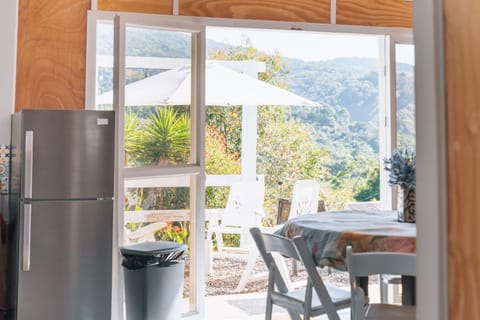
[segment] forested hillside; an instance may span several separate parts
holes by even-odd
[[[228,59],[247,59],[247,56],[267,58],[267,69],[272,68],[271,61],[276,62],[275,71],[269,70],[270,75],[281,78],[281,83],[289,90],[299,95],[320,103],[320,107],[293,107],[285,113],[289,119],[300,124],[299,133],[307,126],[314,142],[323,155],[328,154],[328,161],[322,161],[322,166],[327,169],[331,185],[338,190],[345,188],[352,191],[356,200],[378,199],[378,173],[380,168],[378,139],[379,135],[378,102],[378,68],[376,60],[364,58],[341,58],[325,61],[306,61],[279,57],[262,53],[250,47],[247,38],[246,45],[242,49],[207,39],[207,56],[211,57],[212,52],[223,52]],[[148,29],[128,28],[126,54],[130,56],[171,57],[189,57],[191,53],[189,35]],[[413,66],[399,63],[397,74],[397,97],[399,140],[403,146],[414,146],[414,105]],[[112,55],[112,27],[99,28],[98,53],[101,55]],[[105,68],[100,70],[99,93],[111,90],[112,69]],[[132,69],[127,71],[127,84],[161,71],[159,70]],[[280,82],[262,74],[258,76],[265,81],[276,83]],[[295,124],[287,124],[291,130]],[[259,138],[259,149],[263,143]],[[221,59],[222,53],[216,58]],[[224,124],[227,129],[229,124]]]

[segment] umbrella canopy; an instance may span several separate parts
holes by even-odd
[[[248,76],[213,62],[207,62],[206,67],[206,105],[215,106],[244,105],[280,105],[303,106],[318,106],[319,104],[281,88]],[[125,105],[129,106],[150,105],[189,105],[191,101],[191,66],[183,66],[125,85]],[[100,95],[97,99],[97,104],[111,104],[113,100],[113,92],[111,91]]]

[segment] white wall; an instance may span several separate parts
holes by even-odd
[[[10,144],[10,116],[14,110],[15,83],[16,50],[17,28],[18,6],[18,0],[2,0],[0,3],[0,42],[1,46],[0,55],[0,138],[0,144]]]

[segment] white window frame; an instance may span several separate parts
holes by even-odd
[[[114,73],[113,85],[115,94],[113,103],[116,114],[117,131],[116,136],[115,198],[116,196],[114,222],[115,229],[114,242],[113,294],[112,309],[112,319],[121,319],[123,315],[123,281],[118,248],[122,246],[124,237],[124,210],[123,197],[125,186],[125,179],[137,180],[147,177],[172,177],[185,178],[189,180],[190,194],[194,195],[190,201],[190,231],[191,235],[190,254],[191,259],[190,280],[190,311],[187,315],[202,315],[204,303],[204,262],[200,257],[204,257],[204,214],[205,192],[204,129],[205,115],[204,97],[205,29],[202,25],[185,21],[180,23],[171,19],[160,19],[155,15],[125,14],[120,15],[112,12],[98,12],[90,11],[88,15],[88,29],[90,37],[87,46],[87,84],[86,105],[90,108],[95,108],[96,82],[96,29],[97,21],[114,21],[115,32],[114,51],[114,70],[120,70]],[[124,168],[124,151],[123,138],[124,134],[125,62],[125,31],[126,25],[133,26],[157,27],[164,30],[192,32],[192,86],[191,123],[191,164],[160,167]]]
[[[379,152],[381,167],[383,164],[383,158],[391,156],[392,150],[396,149],[397,145],[397,102],[396,91],[397,87],[396,82],[396,44],[413,44],[413,34],[409,33],[393,33],[384,36],[379,41],[379,70],[384,70],[384,74],[379,73],[379,90],[380,94],[379,101],[379,127],[380,133],[379,146],[380,152]],[[397,209],[397,188],[388,186],[388,172],[385,170],[380,170],[380,189],[381,209],[386,210]]]
[[[121,13],[124,17],[139,16],[141,20],[147,17],[162,21],[167,21],[175,26],[185,23],[196,23],[204,26],[221,27],[230,27],[287,30],[298,30],[320,32],[356,34],[384,35],[382,50],[384,55],[385,80],[380,94],[379,107],[384,103],[382,110],[385,117],[380,117],[383,138],[380,157],[389,156],[396,145],[396,101],[395,92],[396,88],[395,69],[395,43],[402,43],[408,44],[413,43],[413,34],[411,28],[395,28],[337,25],[333,24],[327,25],[312,23],[265,21],[195,17],[185,17],[141,14]],[[417,227],[420,231],[417,238],[418,247],[417,252],[425,252],[425,248],[422,243],[431,243],[440,239],[442,234],[446,235],[444,224],[445,214],[445,202],[438,197],[447,193],[445,183],[431,176],[431,171],[423,175],[419,172],[417,177],[421,176],[428,181],[439,182],[436,198],[438,205],[434,207],[440,211],[440,215],[433,213],[439,219],[435,224],[435,230],[426,233],[429,224],[421,216],[417,221]],[[427,288],[433,286],[445,289],[446,285],[439,285],[431,282],[440,280],[446,284],[446,249],[443,241],[436,243],[435,250],[432,254],[434,258],[428,262],[420,258],[419,278],[425,277],[425,281],[417,281],[426,285],[418,287],[418,292],[422,291],[421,287]],[[96,36],[92,28],[96,24],[90,20],[111,19],[118,13],[108,12],[90,11],[88,17],[89,21],[88,26],[86,100],[86,106],[93,106],[95,90],[95,52],[94,48]],[[424,136],[426,132],[443,133],[434,139],[439,145],[436,153],[444,156],[444,125],[440,120],[438,127],[430,128],[421,128],[417,125],[416,135],[419,148],[428,140]],[[446,290],[440,290],[437,295],[428,300],[430,304],[423,307],[420,305],[418,309],[423,310],[434,308],[442,311],[446,308],[440,295],[447,295]],[[437,48],[441,47],[441,41],[434,38],[429,40],[425,46],[416,45],[416,65],[422,63],[418,51],[429,50],[433,45]],[[394,207],[396,198],[391,190],[384,189],[382,195],[385,209]],[[423,111],[417,108],[417,123],[428,115],[435,115],[435,119],[443,119],[438,113],[442,110],[427,110]],[[440,81],[433,79],[427,74],[420,75],[416,73],[415,79],[417,89],[420,79],[426,79]],[[439,32],[429,27],[424,34],[417,32],[424,40],[428,40],[426,34],[432,34]],[[435,7],[434,4],[415,5],[425,12]],[[444,158],[439,158],[435,167],[440,171],[444,170]],[[441,16],[437,11],[427,14],[434,16],[432,25],[442,24],[435,17]],[[198,275],[200,298],[204,293],[200,289],[204,282],[204,275]],[[422,204],[422,200],[418,198],[417,203],[418,209],[425,208]],[[385,178],[381,176],[381,188],[387,186]],[[199,306],[198,317],[203,318],[203,307]],[[204,212],[196,213],[197,218],[204,218]],[[199,181],[205,182],[204,172],[199,172],[202,177]],[[418,103],[421,92],[416,91],[416,99]],[[444,57],[440,57],[431,63],[437,64]],[[420,194],[423,184],[419,183],[417,190]],[[427,316],[425,310],[418,313]],[[198,253],[204,252],[200,245]],[[204,238],[195,239],[203,243]],[[440,319],[440,317],[430,317],[430,319]],[[419,302],[423,302],[423,298],[419,297]],[[419,166],[422,158],[418,157]],[[442,265],[436,265],[439,260]],[[433,272],[427,271],[429,267]],[[430,276],[426,277],[427,272]]]

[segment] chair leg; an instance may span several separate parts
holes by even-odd
[[[265,320],[271,320],[272,318],[272,311],[273,307],[271,299],[269,294],[267,294],[266,308],[265,315]]]
[[[379,275],[380,291],[380,299],[382,304],[388,304],[388,283],[385,282],[382,275]]]
[[[212,274],[213,270],[213,256],[212,258],[213,250],[213,246],[211,237],[211,233],[210,235],[210,238],[207,238],[205,245],[206,245],[205,252],[205,273],[208,274]]]
[[[219,253],[222,253],[223,251],[223,239],[222,232],[218,231],[215,231],[216,238],[217,244],[217,249]]]
[[[288,311],[289,314],[291,319],[294,320],[301,320],[301,318],[299,314],[291,311]]]
[[[252,273],[254,267],[258,256],[259,254],[256,248],[252,246],[249,250],[248,262],[243,272],[240,280],[239,283],[234,291],[235,292],[240,292],[244,290],[249,278]]]

